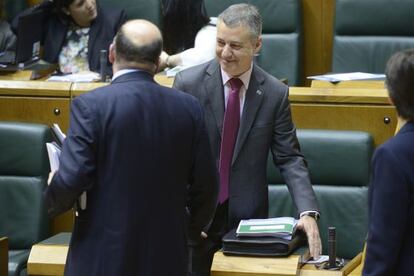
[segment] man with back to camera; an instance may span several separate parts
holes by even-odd
[[[63,146],[59,169],[54,176],[44,195],[49,215],[54,216],[70,209],[83,191],[87,191],[87,206],[85,210],[78,210],[65,269],[65,275],[128,275],[158,276],[163,275],[183,276],[187,271],[187,240],[200,239],[200,231],[212,219],[216,205],[218,189],[216,174],[205,127],[202,108],[194,97],[176,90],[158,85],[153,79],[153,74],[157,71],[162,45],[161,33],[156,26],[146,20],[132,20],[122,26],[109,50],[109,57],[113,65],[114,76],[111,84],[74,98],[71,108],[70,128]]]
[[[362,275],[371,276],[412,275],[412,263],[414,256],[414,237],[412,233],[414,226],[414,116],[414,49],[408,49],[394,54],[387,63],[386,70],[386,85],[389,97],[396,108],[401,127],[395,136],[377,148],[372,159],[372,175],[369,187],[369,218],[366,254],[364,267]]]
[[[292,121],[288,96],[288,87],[253,63],[254,56],[260,50],[262,43],[261,37],[262,23],[261,17],[256,7],[246,4],[237,4],[229,7],[219,15],[217,29],[216,60],[180,72],[175,78],[174,87],[197,97],[204,108],[207,128],[213,153],[220,175],[220,186],[219,201],[214,218],[209,228],[200,234],[205,238],[193,250],[192,259],[193,275],[209,275],[213,255],[221,246],[221,238],[229,230],[236,227],[241,219],[256,218],[264,218],[268,216],[268,190],[266,178],[266,172],[268,153],[272,152],[274,162],[279,168],[287,184],[294,202],[300,214],[298,228],[307,233],[311,256],[317,258],[321,252],[321,243],[316,220],[319,214],[316,198],[312,188],[306,163],[300,151],[295,128]]]

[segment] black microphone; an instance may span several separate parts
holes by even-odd
[[[328,227],[328,246],[329,264],[329,269],[337,268],[336,267],[336,228],[334,227]]]
[[[100,50],[100,72],[101,82],[106,82],[106,76],[107,58],[107,50]]]

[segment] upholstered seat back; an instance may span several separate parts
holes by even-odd
[[[332,72],[351,72],[358,71],[374,73],[384,73],[386,62],[392,54],[400,50],[414,47],[414,23],[412,19],[412,12],[414,9],[414,1],[410,0],[401,0],[397,1],[383,0],[336,0],[333,51],[333,55]]]
[[[278,78],[288,80],[289,85],[299,85],[301,77],[301,66],[302,62],[301,55],[301,1],[297,0],[286,0],[282,1],[266,0],[253,0],[249,1],[227,0],[205,0],[207,11],[210,16],[216,16],[228,7],[233,4],[246,2],[255,5],[259,10],[262,16],[263,22],[263,45],[261,51],[256,59],[257,63],[265,70],[272,75]]]
[[[128,19],[145,19],[150,21],[160,27],[162,26],[161,3],[162,0],[103,0],[99,0],[99,4],[104,7],[111,8],[124,9],[127,15]]]
[[[18,123],[10,123],[0,122],[0,236],[7,236],[9,240],[9,275],[18,275],[26,265],[29,250],[33,244],[47,237],[49,233],[49,225],[46,210],[43,203],[42,192],[45,187],[49,170],[49,165],[45,143],[51,140],[50,132],[48,127],[43,125]]]
[[[368,217],[368,211],[367,194],[370,175],[370,162],[374,146],[372,138],[369,133],[353,131],[309,130],[298,130],[298,137],[302,151],[307,161],[314,190],[317,197],[321,212],[321,217],[319,224],[325,254],[327,249],[327,230],[329,226],[335,226],[337,230],[337,252],[340,257],[351,258],[361,251],[367,231]],[[286,215],[297,216],[297,212],[286,186],[278,170],[273,164],[271,157],[269,157],[268,168],[269,196],[269,216],[282,216]]]

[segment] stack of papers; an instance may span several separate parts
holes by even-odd
[[[47,151],[50,164],[51,172],[56,172],[59,168],[59,157],[61,153],[61,148],[56,142],[52,142],[50,143],[46,143]]]
[[[89,72],[81,72],[72,74],[60,75],[52,76],[47,79],[47,81],[68,82],[93,82],[100,81],[100,77],[98,73],[87,71]]]
[[[51,171],[51,172],[55,172],[59,169],[60,163],[61,147],[66,137],[67,136],[63,133],[58,124],[53,124],[51,128],[52,132],[55,137],[57,142],[46,143],[46,146],[50,165]],[[79,206],[82,210],[86,209],[87,196],[85,191],[80,196],[78,200]]]
[[[386,75],[382,74],[375,74],[359,72],[354,72],[350,73],[330,74],[319,75],[306,77],[309,79],[327,81],[332,82],[336,82],[354,80],[384,80]]]
[[[58,142],[60,146],[62,145],[66,137],[66,136],[60,128],[58,124],[54,123],[51,128],[53,134]]]
[[[296,229],[297,220],[292,217],[276,217],[278,218],[258,219],[241,220],[237,229],[236,232],[237,237],[262,237],[269,236],[282,238],[287,240],[291,240],[294,233]]]

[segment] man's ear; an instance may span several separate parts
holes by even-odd
[[[116,54],[114,43],[111,43],[109,49],[109,51],[108,58],[112,65],[115,62]]]
[[[155,70],[155,74],[159,72],[159,70],[161,62],[161,59],[162,58],[158,57],[155,64],[156,65]]]
[[[255,43],[254,48],[255,46],[254,50],[254,54],[258,54],[262,46],[262,38],[263,37],[259,36]]]

